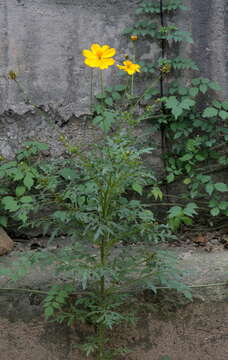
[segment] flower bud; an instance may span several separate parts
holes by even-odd
[[[138,36],[136,35],[131,35],[131,40],[134,41],[138,40]]]
[[[15,72],[11,70],[8,74],[8,77],[12,80],[16,80],[17,76],[16,72]]]
[[[171,70],[171,65],[167,63],[165,64],[164,65],[160,67],[160,71],[163,73],[169,73]]]

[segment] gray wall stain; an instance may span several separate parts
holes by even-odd
[[[9,51],[8,30],[8,13],[7,0],[2,0],[4,1],[0,3],[0,19],[1,23],[0,32],[0,41],[2,44],[2,50],[0,54],[0,63],[2,66],[2,74],[0,75],[4,75],[5,69],[7,68],[9,61]],[[6,103],[8,99],[8,95],[9,87],[8,80],[4,77],[3,76],[0,80],[0,103],[4,104],[5,103]]]
[[[225,65],[225,79],[226,85],[225,83],[226,88],[225,95],[228,96],[228,3],[226,0],[225,5],[224,13],[225,13],[224,19],[224,23],[225,41],[224,51]]]
[[[193,39],[195,44],[192,48],[192,55],[196,62],[200,65],[200,69],[203,75],[211,78],[211,56],[210,39],[210,35],[211,27],[210,27],[212,16],[212,0],[202,1],[196,0],[192,0],[191,5],[192,34]]]

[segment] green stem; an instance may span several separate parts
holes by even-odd
[[[227,286],[228,284],[227,282],[222,282],[224,283],[215,283],[207,284],[193,285],[189,285],[190,288],[197,288],[210,287],[208,288],[212,287]]]
[[[46,296],[50,293],[47,291],[38,290],[34,289],[18,288],[0,288],[0,293],[8,292],[17,293],[23,293],[36,294]],[[89,295],[92,293],[89,291],[80,291],[72,293],[72,295]]]
[[[133,62],[137,61],[136,60],[136,50],[135,41],[132,41],[133,47]]]
[[[24,293],[28,293],[44,295],[48,295],[48,292],[43,291],[39,290],[28,289],[24,288],[0,288],[0,292],[13,292]]]
[[[98,349],[97,360],[103,360],[104,356],[105,348],[105,331],[104,324],[100,323],[98,325]],[[99,291],[100,293],[100,305],[102,308],[104,304],[105,292],[105,279],[104,274],[100,279],[100,287]],[[103,237],[100,244],[100,263],[103,268],[105,264],[105,240]]]
[[[92,112],[93,95],[93,68],[91,68],[90,79],[90,111]]]
[[[155,79],[152,83],[143,93],[137,100],[130,109],[131,114],[133,114],[133,111],[134,113],[136,107],[144,97],[147,91],[154,87],[154,85],[161,79],[159,78],[157,79]]]
[[[134,94],[134,74],[132,74],[131,77],[131,95],[133,98]]]
[[[110,174],[107,186],[107,188],[104,193],[102,208],[102,215],[105,219],[108,214],[110,203],[110,198],[112,194],[112,188],[114,184],[112,182],[112,174]]]
[[[103,324],[99,324],[98,331],[99,344],[99,348],[98,353],[97,360],[103,360],[104,358],[105,348],[105,344],[104,340],[105,336],[105,330]]]
[[[108,215],[109,211],[109,207],[111,199],[110,198],[110,193],[112,190],[112,174],[110,174],[108,181],[107,188],[105,191],[104,195],[102,198],[102,210],[101,217],[102,215],[102,220],[105,221]],[[105,349],[105,325],[101,322],[102,323],[98,323],[97,327],[98,331],[98,344],[99,348],[98,349],[97,360],[102,360],[104,359]],[[107,258],[106,247],[106,243],[108,243],[109,239],[109,234],[107,234],[107,240],[103,235],[100,242],[100,265],[102,269],[103,269],[106,263]],[[100,307],[103,308],[105,305],[105,298],[106,294],[105,283],[105,277],[106,276],[102,275],[99,282]]]
[[[99,71],[100,76],[99,76],[100,78],[100,82],[101,94],[104,95],[104,90],[103,79],[103,75],[102,70]]]
[[[191,285],[187,285],[189,289],[205,288],[222,287],[226,287],[228,286],[228,282],[223,282],[221,283],[211,283],[207,284]],[[172,290],[171,288],[164,286],[159,286],[155,288],[157,289],[155,290]],[[110,288],[110,291],[112,291],[112,293],[116,293],[120,294],[125,293],[127,292],[122,290],[113,291],[113,288]],[[127,290],[128,293],[136,294],[138,290],[134,289],[130,290]],[[137,280],[134,282],[138,281],[140,280]]]
[[[28,289],[20,288],[0,288],[0,292],[12,292],[17,293],[15,292],[27,293],[31,293],[43,295],[48,295],[48,292],[39,290]],[[188,285],[189,288],[204,288],[204,287],[208,288],[213,287],[228,286],[228,282],[226,281],[227,282],[215,283],[204,284],[194,285]],[[164,289],[165,290],[171,289],[170,288],[163,286],[165,287],[157,287],[158,290]],[[80,294],[78,295],[85,294],[90,294],[90,292],[78,292],[73,294]],[[135,281],[139,281],[138,278],[137,280],[133,280]],[[118,291],[116,292],[120,293],[122,292]],[[111,289],[113,288],[109,288],[109,290]]]

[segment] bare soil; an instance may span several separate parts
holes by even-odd
[[[193,286],[194,302],[189,304],[182,303],[170,294],[169,301],[165,300],[165,305],[150,294],[141,294],[138,299],[141,304],[141,318],[136,327],[117,329],[112,333],[112,346],[123,345],[131,348],[132,352],[125,356],[125,360],[161,360],[166,354],[172,360],[228,360],[228,286],[220,285],[227,281],[228,267],[228,251],[226,247],[226,233],[215,232],[206,234],[185,234],[184,240],[163,246],[179,255],[180,259],[180,267],[189,271],[185,278],[186,282]],[[70,329],[63,326],[45,322],[39,298],[26,294],[22,294],[4,291],[0,291],[0,360],[86,360],[78,351],[75,346],[90,329],[77,327]],[[29,241],[17,241],[14,251],[9,254],[0,258],[0,263],[10,264],[16,260],[19,254],[25,250],[43,248],[47,247],[47,239],[36,238]],[[20,287],[44,288],[53,281],[53,274],[51,269],[43,273],[36,271],[30,273],[28,277],[16,285]],[[5,287],[9,285],[4,277],[0,278],[0,287]],[[59,247],[66,239],[60,239],[54,246]]]

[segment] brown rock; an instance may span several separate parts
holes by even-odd
[[[208,239],[204,236],[201,234],[200,234],[192,241],[199,246],[205,246],[208,241]]]
[[[13,241],[7,234],[4,230],[4,229],[0,227],[0,256],[3,255],[7,254],[9,252],[13,249],[14,243]]]

